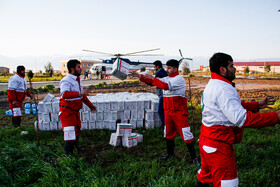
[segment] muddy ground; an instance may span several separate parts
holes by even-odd
[[[280,79],[235,79],[236,87],[242,100],[247,101],[252,101],[260,99],[268,95],[274,96],[278,101],[279,99],[280,83]],[[95,95],[98,93],[107,93],[126,92],[130,92],[134,93],[141,92],[149,92],[156,93],[155,87],[148,86],[142,82],[137,84],[123,85],[117,87],[113,87],[109,86],[104,88],[96,88],[92,89],[89,95]],[[195,104],[200,102],[200,98],[204,88],[209,80],[209,78],[203,77],[194,77],[189,79],[187,77],[186,80],[187,86],[186,95],[189,101],[190,97],[189,88],[189,82],[191,86],[191,93],[192,99]],[[7,96],[0,95],[0,109],[9,109],[9,105],[7,101]],[[40,101],[44,98],[47,93],[42,93],[38,95],[38,100]],[[26,98],[24,102],[30,102],[30,98]],[[55,96],[60,96],[59,92],[54,93]]]

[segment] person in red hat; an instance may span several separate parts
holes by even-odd
[[[134,71],[129,76],[140,78],[140,81],[153,85],[163,90],[163,103],[165,123],[164,130],[164,135],[166,142],[167,150],[167,154],[159,160],[166,160],[174,156],[174,149],[175,145],[174,140],[178,131],[183,140],[187,146],[192,159],[193,164],[200,165],[196,158],[196,154],[194,146],[193,137],[194,137],[190,130],[188,122],[188,118],[187,99],[185,98],[186,84],[185,79],[178,73],[179,63],[177,60],[172,59],[167,61],[166,66],[166,71],[168,76],[161,78],[156,78],[149,74],[141,75]]]
[[[279,122],[280,116],[280,110],[275,112],[259,113],[258,110],[268,107],[268,105],[274,103],[273,97],[266,97],[265,99],[258,102],[242,102],[235,87],[234,89],[235,84],[232,82],[235,78],[236,69],[234,66],[232,57],[230,55],[223,53],[215,53],[210,59],[211,80],[208,83],[203,93],[201,101],[202,107],[202,117],[201,134],[199,140],[199,145],[201,160],[201,168],[197,174],[197,182],[196,186],[201,187],[205,187],[211,184],[215,187],[225,186],[230,187],[235,187],[239,184],[233,144],[240,143],[243,135],[243,128],[260,128],[274,125]]]
[[[68,61],[67,66],[69,74],[63,78],[60,82],[60,90],[61,94],[60,105],[60,110],[59,114],[62,126],[64,132],[65,150],[65,155],[69,155],[73,154],[74,145],[78,150],[78,142],[80,133],[81,123],[79,110],[82,109],[82,103],[84,103],[90,108],[91,112],[96,112],[96,107],[91,103],[87,97],[88,89],[83,89],[82,83],[80,77],[82,70],[80,61],[74,59]]]
[[[22,103],[25,98],[26,95],[33,99],[33,97],[29,91],[27,89],[27,81],[25,77],[25,67],[21,65],[17,67],[17,73],[14,75],[10,77],[8,84],[8,101],[10,105],[10,107],[12,111],[13,116],[12,117],[12,123],[14,126],[15,127],[19,127],[21,123],[21,115]]]

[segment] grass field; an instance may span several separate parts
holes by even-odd
[[[48,77],[34,77],[32,78],[32,82],[43,81],[60,81],[62,78],[62,76],[54,76],[50,77],[46,76]],[[3,77],[5,76],[0,76],[0,83],[8,83],[9,80],[11,76],[7,76]],[[26,77],[27,81],[29,81],[28,78],[29,77]]]
[[[74,157],[64,157],[64,143],[61,131],[40,131],[40,147],[37,147],[37,132],[34,130],[33,125],[36,118],[32,115],[23,117],[23,125],[19,128],[12,128],[10,117],[4,115],[3,109],[0,113],[0,186],[109,186],[194,186],[198,167],[190,164],[191,159],[186,146],[181,139],[177,136],[175,150],[176,158],[172,159],[167,162],[160,162],[156,160],[165,154],[165,143],[162,136],[164,132],[160,129],[154,129],[150,130],[140,129],[136,130],[144,135],[144,142],[133,148],[113,147],[108,144],[112,130],[88,130],[82,131],[80,145],[86,149],[80,153],[74,152]],[[280,172],[280,126],[261,129],[246,129],[241,144],[235,145],[240,186],[279,186]],[[197,110],[194,115],[195,131],[196,141],[199,135],[199,130],[201,117],[200,110]],[[19,135],[22,130],[28,131],[28,135]],[[198,150],[197,142],[196,144],[196,150]]]

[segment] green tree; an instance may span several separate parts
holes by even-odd
[[[188,75],[190,72],[189,63],[185,61],[184,63],[183,61],[182,67],[183,75]]]
[[[244,74],[248,74],[250,70],[249,71],[249,66],[246,66],[244,69]]]
[[[52,66],[51,62],[48,62],[48,64],[44,66],[45,70],[46,73],[49,74],[49,75],[51,78],[53,74],[53,70],[54,68]]]
[[[265,63],[265,67],[263,68],[265,68],[265,72],[268,73],[271,71],[271,66],[267,63]]]
[[[32,85],[31,81],[34,75],[35,74],[31,71],[33,70],[29,70],[27,74],[28,79],[30,84],[30,88],[32,89]]]

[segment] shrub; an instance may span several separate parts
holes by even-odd
[[[48,84],[43,87],[49,92],[55,91],[55,89],[54,85],[52,85]]]

